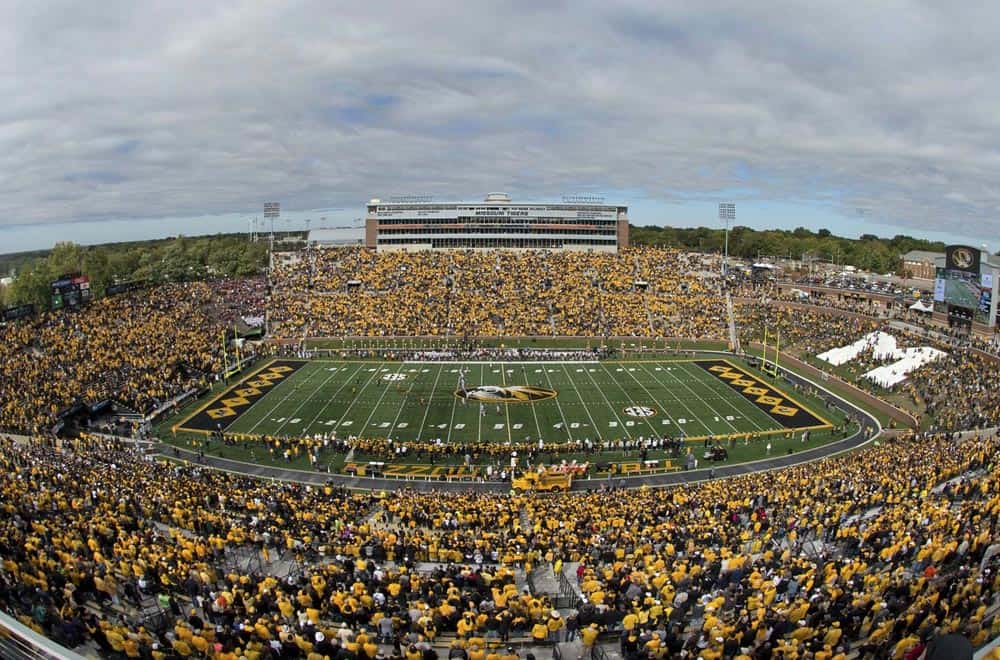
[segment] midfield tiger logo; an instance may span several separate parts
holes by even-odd
[[[483,385],[477,387],[455,390],[454,394],[457,398],[488,403],[519,403],[539,401],[556,397],[558,393],[556,390],[526,385],[499,386],[489,385]]]

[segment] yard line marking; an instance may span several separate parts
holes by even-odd
[[[343,382],[331,396],[328,401],[305,428],[306,430],[313,425],[328,408],[340,392],[347,384],[351,378],[355,378],[357,373],[362,369],[360,365],[357,370]],[[312,395],[309,400],[312,400]]]
[[[668,407],[661,401],[652,396],[652,394],[641,382],[640,385],[653,400],[661,409],[663,413],[669,420],[673,427],[677,429],[677,432],[684,435],[689,435],[685,432],[684,425],[678,423],[678,419],[670,414],[667,409]],[[651,421],[647,419],[647,423],[652,426]],[[633,379],[639,382],[633,374]],[[678,400],[675,396],[673,400]],[[657,435],[661,435],[658,432]]]
[[[588,416],[591,422],[591,426],[596,430],[598,436],[597,438],[598,442],[602,439],[601,430],[592,416],[587,405],[575,384],[575,380],[573,378],[569,378],[571,384],[579,399],[581,404]],[[567,371],[567,375],[569,375],[565,365],[563,371]]]
[[[364,391],[379,372],[373,369],[371,374],[359,391],[356,392],[354,397],[341,416],[341,420],[343,420],[358,401]],[[341,423],[338,420],[338,424],[333,429],[334,436]],[[363,425],[367,427],[367,422]]]
[[[737,432],[736,426],[724,418],[715,407],[710,404],[704,397],[700,397],[687,383],[685,379],[678,378],[671,369],[666,372],[670,378],[678,383],[694,396],[699,403],[710,409],[712,413],[722,419],[735,432]],[[694,413],[690,407],[678,396],[678,402],[694,416],[702,426],[706,429],[707,435],[713,436],[718,434],[698,417]],[[666,385],[663,381],[654,375],[654,379]]]
[[[386,393],[391,386],[390,383],[394,381],[385,381],[384,388],[369,416],[363,425],[363,428],[367,429],[371,421],[382,402]],[[397,369],[396,374],[400,373],[405,363],[401,363],[399,368]],[[374,372],[377,374],[382,372],[378,371]]]
[[[482,420],[484,416],[481,411],[477,411],[478,419],[477,443],[481,444],[482,440]],[[479,381],[481,385],[485,376],[485,364],[491,364],[489,363],[481,363],[481,368]],[[480,403],[480,408],[485,409],[484,403]]]
[[[573,441],[572,433],[568,427],[568,422],[565,416],[557,394],[554,399],[562,421],[566,429],[567,435],[570,441]],[[549,375],[548,370],[543,370],[544,374],[549,385],[550,389],[555,389]],[[541,435],[539,437],[541,440]]]
[[[504,408],[506,420],[506,425],[508,437],[508,443],[512,444],[512,440],[510,418],[510,410],[508,404],[504,404]],[[506,388],[506,374],[507,370],[505,364],[502,362],[500,371],[502,378],[502,385]]]
[[[451,442],[451,437],[452,431],[454,427],[454,420],[457,403],[460,398],[453,396],[452,401],[451,416],[450,421],[448,425],[448,431],[446,441],[449,445]],[[463,399],[464,405],[467,405],[467,399]],[[433,396],[434,392],[430,395]]]
[[[537,437],[542,438],[542,433],[538,416],[536,406],[536,401],[530,399],[529,403],[535,423],[537,432]],[[523,385],[530,385],[525,366],[522,363],[522,374],[524,382]]]
[[[271,408],[264,416],[255,423],[251,427],[246,433],[247,435],[252,434],[255,429],[264,421],[270,417],[281,405],[298,390],[294,386],[286,395],[275,404]],[[280,382],[273,388],[272,388],[268,394],[271,394],[280,387],[293,381],[295,379],[288,379]],[[324,373],[321,369],[317,369],[312,374],[308,375],[302,385],[308,383],[315,375]]]
[[[427,397],[427,401],[421,423],[417,433],[416,442],[420,441],[422,436],[423,430],[436,390],[437,384],[444,367],[443,362],[439,367],[431,390]]]
[[[274,435],[281,435],[282,430],[286,427],[301,421],[301,419],[294,417],[300,410],[312,401],[317,392],[321,391],[330,380],[336,376],[336,372],[330,372],[329,374],[318,387],[312,389],[307,397],[305,397],[290,415],[291,419],[285,423],[281,424],[275,432]],[[306,430],[312,423],[308,424],[300,430],[294,433],[295,435],[304,436]],[[324,370],[317,370],[318,373],[322,373]],[[313,420],[318,419],[318,414]]]
[[[705,397],[700,399],[715,415],[720,417],[732,430],[734,434],[740,432],[733,423],[725,419],[725,415],[720,414],[718,410]],[[682,384],[690,392],[696,396],[698,396],[690,386],[671,372],[668,372],[668,375]],[[730,403],[730,408],[739,412],[742,417],[747,417],[742,411],[737,409]],[[728,398],[722,397],[724,401],[728,402]],[[684,370],[685,374],[690,375],[690,372]],[[708,435],[715,435],[710,430]]]
[[[599,361],[593,360],[568,360],[564,361],[548,360],[537,360],[535,361],[521,361],[507,362],[504,364],[545,365],[560,365],[564,364],[583,365],[590,365],[599,364]],[[467,365],[492,365],[497,364],[496,360],[490,361],[487,360],[483,361],[464,361],[460,364]],[[441,360],[410,360],[406,363],[413,364],[442,364]],[[447,364],[457,364],[453,362]]]
[[[657,402],[655,398],[630,371],[626,369],[625,371],[643,389],[653,402]],[[659,435],[656,428],[652,424],[649,417],[643,417],[645,418],[640,418],[649,428],[653,435]],[[628,398],[628,393],[620,383],[616,381],[615,384]],[[635,401],[630,401],[628,405],[635,405]],[[617,409],[615,411],[617,417]],[[604,371],[607,371],[606,367]]]
[[[417,378],[411,378],[406,391],[402,394],[403,399],[400,403],[396,414],[391,424],[387,433],[387,437],[391,437],[393,431],[396,427],[400,417],[403,411],[407,406],[409,402],[409,395],[416,383]]]
[[[644,366],[643,370],[647,373],[650,373],[659,384],[664,386],[666,392],[670,393],[674,401],[688,411],[688,417],[676,417],[672,416],[666,412],[666,406],[664,406],[664,411],[671,420],[673,424],[678,431],[684,437],[697,434],[687,432],[686,427],[688,422],[695,422],[701,425],[705,429],[706,435],[714,435],[712,429],[686,404],[684,399],[672,393],[670,389],[665,387],[665,383],[660,379],[650,372]],[[704,403],[701,399],[696,397],[699,403]]]
[[[632,435],[623,422],[622,418],[618,414],[617,410],[613,404],[609,400],[603,390],[594,378],[588,371],[588,376],[605,401],[617,420],[619,427],[623,429],[631,440]],[[614,381],[614,377],[601,365],[604,372]]]

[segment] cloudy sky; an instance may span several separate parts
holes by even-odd
[[[741,225],[827,228],[846,235],[895,233],[989,241],[1000,231],[1000,87],[993,83],[999,69],[1000,6],[982,3],[962,9],[938,2],[599,2],[529,0],[483,4],[450,2],[167,2],[30,0],[0,3],[0,172],[0,249],[31,241],[72,238],[89,242],[123,235],[122,227],[153,234],[178,233],[172,227],[246,228],[239,220],[274,199],[296,218],[327,216],[338,224],[362,214],[362,204],[372,196],[427,194],[439,199],[479,199],[486,191],[505,190],[518,199],[557,199],[564,194],[597,193],[630,204],[635,224],[717,225],[715,203],[734,200]]]

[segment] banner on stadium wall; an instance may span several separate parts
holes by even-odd
[[[943,269],[938,268],[937,271],[934,286],[933,300],[936,302],[944,302],[946,285],[943,273]]]
[[[436,219],[452,220],[456,222],[473,222],[493,218],[508,218],[529,220],[558,219],[615,221],[618,217],[617,209],[601,210],[578,210],[550,209],[543,207],[477,208],[423,209],[403,209],[390,207],[379,207],[376,213],[376,218]]]

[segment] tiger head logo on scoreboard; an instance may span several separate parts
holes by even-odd
[[[978,274],[980,265],[980,253],[977,249],[966,246],[948,246],[946,249],[946,261],[948,269],[972,272]]]

